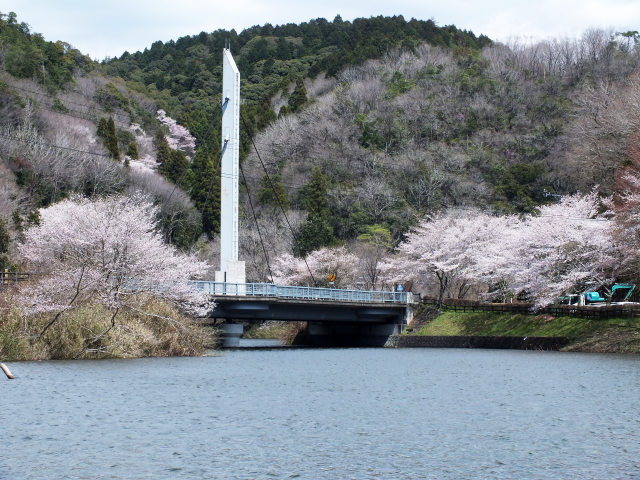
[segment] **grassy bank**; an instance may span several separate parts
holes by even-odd
[[[115,319],[115,325],[111,324],[112,311],[101,305],[88,303],[63,313],[44,334],[40,334],[53,317],[53,313],[27,317],[16,307],[10,293],[4,292],[0,301],[0,361],[64,359],[127,358],[157,356],[180,356],[201,355],[215,344],[213,329],[199,325],[194,319],[184,315],[173,305],[163,300],[151,299],[141,299],[136,309],[121,309]]]
[[[258,322],[245,326],[245,330],[242,337],[249,339],[276,339],[281,340],[284,344],[288,345],[292,344],[297,335],[306,328],[306,322],[265,321],[267,322]]]
[[[469,312],[465,313],[448,311],[438,313],[431,310],[424,310],[417,315],[415,325],[411,335],[454,336],[510,336],[569,337],[574,341],[563,350],[573,351],[596,352],[640,353],[640,318],[618,318],[599,320],[576,317],[555,317],[548,315],[528,315],[490,312]]]

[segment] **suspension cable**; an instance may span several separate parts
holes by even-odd
[[[89,155],[97,157],[110,158],[110,155],[86,151],[74,148],[57,145],[43,142],[39,140],[31,140],[0,133],[0,137],[7,138],[7,139],[24,143],[35,146],[41,146],[58,150],[62,150]]]
[[[247,196],[252,214],[256,225],[259,238],[265,258],[268,270],[271,283],[274,283],[272,271],[270,265],[269,259],[266,248],[264,243],[259,224],[256,214],[254,209],[250,191],[249,186],[246,180],[243,169],[241,164],[239,164],[240,170],[245,187],[247,190]]]
[[[275,193],[277,191],[273,182],[269,174],[258,150],[256,144],[245,120],[241,114],[241,119],[247,133],[262,167],[270,186]],[[286,213],[286,211],[278,195],[275,195],[276,200],[284,216],[286,222],[292,234],[294,241],[297,241],[297,235],[293,229]],[[316,287],[318,284],[308,264],[305,256],[302,256],[303,260],[314,284]]]

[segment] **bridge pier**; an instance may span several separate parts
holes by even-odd
[[[225,323],[220,326],[223,332],[222,339],[222,346],[226,348],[231,347],[239,347],[239,340],[243,333],[244,328],[242,324],[230,323]]]

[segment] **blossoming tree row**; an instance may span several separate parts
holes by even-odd
[[[524,217],[514,216],[498,216],[475,209],[453,210],[426,218],[408,234],[403,242],[377,265],[379,282],[376,288],[388,288],[399,283],[412,282],[417,291],[435,291],[439,297],[462,295],[473,285],[480,295],[525,293],[540,305],[550,303],[563,293],[601,288],[619,279],[632,277],[640,260],[640,235],[640,194],[630,193],[621,196],[616,200],[598,198],[597,191],[584,195],[579,194],[563,197],[556,203],[541,207],[537,215]],[[330,272],[334,273],[341,287],[356,287],[363,276],[361,260],[341,247],[312,252],[305,261],[289,256],[282,256],[275,261],[275,282],[312,284],[309,270],[322,279]]]

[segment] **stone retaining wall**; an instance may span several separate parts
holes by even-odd
[[[558,350],[571,342],[571,339],[564,337],[526,337],[504,336],[442,336],[394,335],[389,338],[385,346],[393,348],[474,348],[497,349],[542,350]]]

